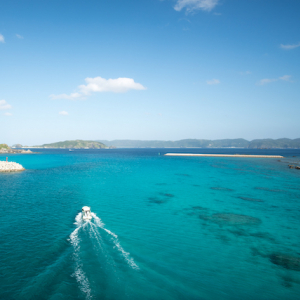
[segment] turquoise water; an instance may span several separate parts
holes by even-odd
[[[10,155],[9,160],[19,162],[26,168],[25,172],[0,174],[0,299],[222,299],[300,299],[300,171],[287,168],[290,162],[300,162],[300,150],[284,150],[190,149],[117,149],[113,150],[79,150],[72,152],[64,150],[42,150],[36,155]],[[282,154],[284,159],[222,158],[210,157],[166,157],[161,154],[168,152]],[[87,204],[95,215],[92,222],[81,222],[80,209]]]

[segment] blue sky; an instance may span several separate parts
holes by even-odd
[[[71,0],[11,0],[1,2],[0,17],[0,111],[1,143],[33,145],[70,139],[140,139],[177,140],[187,138],[211,139],[234,138],[300,138],[300,124],[300,2],[296,0],[138,0],[81,1]]]

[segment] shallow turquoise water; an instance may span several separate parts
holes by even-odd
[[[11,155],[8,159],[21,163],[27,170],[21,173],[0,174],[0,299],[300,299],[300,171],[287,168],[288,162],[299,161],[300,150],[267,150],[207,149],[118,149],[113,150],[81,150],[70,152],[63,150],[43,150],[37,155]],[[201,153],[252,153],[281,154],[285,156],[283,160],[268,159],[197,157],[166,157],[157,153],[184,152]],[[81,223],[79,213],[83,205],[89,205],[96,216],[91,223]]]

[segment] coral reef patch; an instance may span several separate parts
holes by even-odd
[[[215,190],[226,191],[230,191],[228,192],[233,191],[233,189],[222,187],[212,187],[210,189]]]
[[[260,199],[250,198],[251,197],[238,196],[237,198],[247,201],[254,202],[264,202],[264,201]]]
[[[261,223],[261,220],[257,218],[245,215],[230,213],[215,213],[215,214],[208,216],[210,215],[200,215],[199,218],[205,220],[209,221],[223,225],[257,225]]]

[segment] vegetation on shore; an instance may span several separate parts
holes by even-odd
[[[7,150],[11,148],[6,144],[0,144],[0,150],[4,149],[8,149]]]
[[[18,154],[16,153],[23,154],[31,154],[34,153],[30,150],[18,150],[12,149],[6,144],[0,144],[0,153],[3,154]]]

